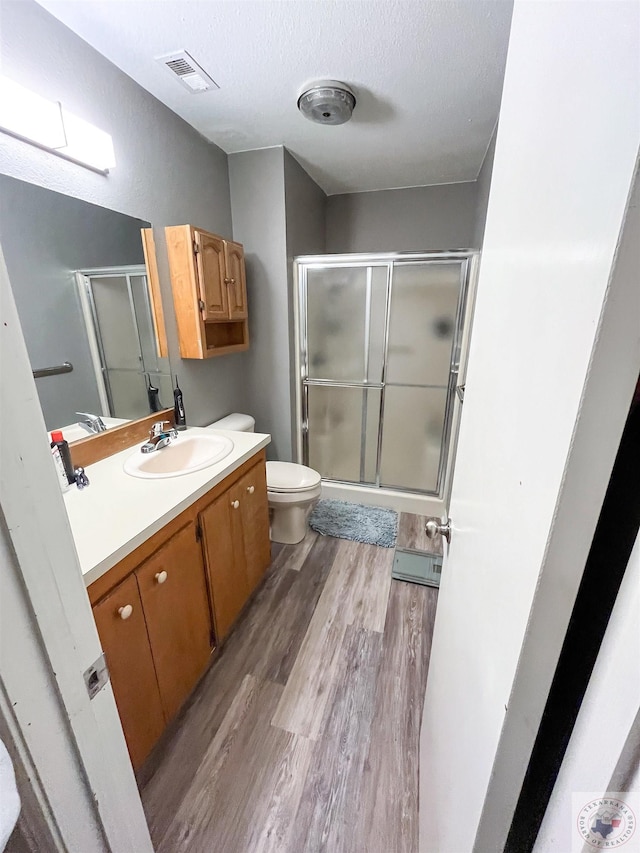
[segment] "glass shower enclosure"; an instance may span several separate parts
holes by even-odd
[[[305,257],[296,259],[297,276],[298,406],[299,446],[303,462],[320,472],[324,480],[445,498],[454,420],[454,408],[461,400],[460,372],[467,312],[476,254],[467,250],[424,254],[356,255]]]

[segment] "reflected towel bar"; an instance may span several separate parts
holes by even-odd
[[[67,361],[62,364],[55,366],[33,370],[33,375],[35,379],[67,373],[73,372],[73,365]]]

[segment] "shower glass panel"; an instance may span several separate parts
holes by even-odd
[[[442,496],[454,408],[471,253],[455,252],[424,254],[333,256],[297,259],[299,320],[300,414],[302,461],[319,471],[324,479]]]
[[[144,376],[140,373],[126,369],[110,369],[108,374],[109,388],[109,394],[114,411],[121,413],[126,412],[128,417],[132,419],[144,417],[149,414],[149,407],[146,403],[146,388]]]
[[[452,347],[455,335],[458,300],[461,286],[461,264],[429,262],[428,263],[394,264],[389,331],[387,383],[447,387],[451,366]]]
[[[310,268],[307,273],[307,290],[306,294],[307,374],[309,378],[354,383],[381,382],[384,354],[384,323],[386,299],[387,267],[340,266],[331,268]]]
[[[131,292],[137,330],[139,338],[142,360],[146,371],[155,372],[162,369],[160,362],[165,360],[158,357],[154,327],[146,277],[141,275],[137,276],[131,275],[130,280]]]
[[[116,369],[138,369],[141,362],[141,355],[139,341],[132,312],[127,280],[127,276],[95,278],[92,282],[94,308],[107,370]]]
[[[365,363],[364,350],[366,318],[365,306],[366,300],[366,268],[347,268],[309,270],[307,296],[308,375],[313,378],[336,380],[363,381],[365,374]]]
[[[408,489],[419,492],[437,493],[447,398],[447,389],[398,386],[387,386],[385,390],[384,417],[380,477],[381,485],[392,488]]]
[[[309,433],[308,464],[316,470],[321,471],[326,478],[375,484],[380,402],[380,390],[330,385],[308,385],[308,417],[314,428]],[[367,423],[363,432],[363,419]]]

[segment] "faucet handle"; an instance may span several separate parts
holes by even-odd
[[[150,437],[156,437],[160,435],[165,432],[165,428],[164,428],[166,424],[170,424],[169,420],[162,421],[153,423],[150,433]]]

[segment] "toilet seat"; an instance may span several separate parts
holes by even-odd
[[[286,504],[295,504],[302,505],[314,501],[320,497],[322,488],[320,482],[318,485],[309,489],[287,492],[279,492],[268,489],[268,501],[270,506],[280,506]]]
[[[309,467],[295,463],[272,461],[268,461],[266,465],[267,486],[268,492],[286,494],[293,493],[298,494],[313,490],[320,486],[321,480],[320,474]]]

